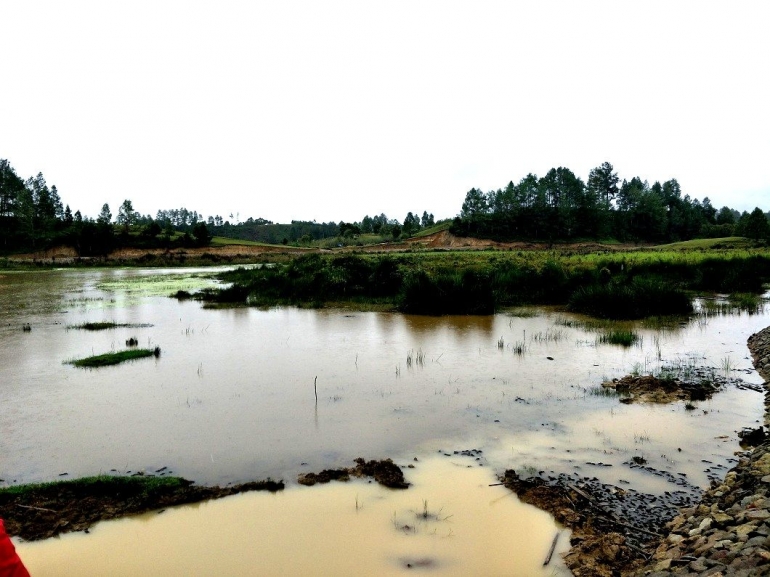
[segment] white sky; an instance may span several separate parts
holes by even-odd
[[[585,181],[591,168],[609,160],[622,178],[678,179],[685,194],[740,210],[770,206],[770,1],[547,1],[515,2],[399,1],[213,1],[3,0],[0,12],[0,158],[7,158],[23,179],[41,172],[73,209],[95,217],[104,201],[114,210],[128,197],[142,214],[183,206],[206,215],[235,213],[282,222],[293,220],[348,221],[383,212],[402,221],[407,212],[429,210],[438,218],[455,216],[469,188],[494,189],[533,172],[542,177],[551,167],[567,166]]]

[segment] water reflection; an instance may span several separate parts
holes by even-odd
[[[268,477],[294,480],[299,471],[350,465],[355,457],[377,458],[432,454],[439,449],[484,448],[488,465],[499,470],[503,467],[572,470],[614,482],[633,474],[622,463],[640,453],[657,469],[685,473],[695,486],[709,483],[700,459],[727,466],[737,446],[736,429],[762,417],[762,398],[760,393],[730,389],[688,413],[681,403],[658,406],[627,406],[589,391],[606,379],[688,360],[719,369],[728,357],[734,374],[757,383],[745,345],[747,336],[769,324],[767,313],[737,316],[719,315],[671,329],[646,328],[638,323],[630,325],[642,341],[630,348],[599,344],[597,331],[566,314],[542,309],[536,316],[426,317],[333,310],[257,309],[208,310],[196,302],[168,299],[172,287],[212,282],[195,276],[195,271],[113,270],[7,274],[0,277],[0,425],[4,447],[2,479],[29,482],[110,471],[156,470],[164,466],[199,482],[222,483]],[[162,349],[162,357],[91,371],[61,364],[64,360],[122,348],[129,336]],[[150,327],[94,332],[66,329],[68,325],[104,320],[154,325]],[[664,491],[658,479],[639,479],[641,490]],[[612,465],[595,471],[588,463],[599,460]],[[28,321],[34,330],[24,334],[19,327]],[[659,436],[650,429],[673,431]]]

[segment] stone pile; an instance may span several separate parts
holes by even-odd
[[[638,576],[659,577],[673,574],[680,575],[747,577],[770,575],[770,440],[764,442],[741,456],[737,465],[729,471],[721,483],[713,483],[712,488],[705,493],[699,505],[683,509],[667,526],[670,532],[656,550],[652,559],[646,567],[633,573]],[[770,425],[770,354],[770,326],[749,338],[748,343],[757,370],[765,381],[765,426]]]

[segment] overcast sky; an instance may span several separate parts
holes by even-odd
[[[214,1],[3,0],[0,18],[0,158],[7,158],[23,179],[41,172],[73,209],[95,217],[104,201],[114,210],[128,197],[142,214],[183,206],[206,215],[237,213],[286,223],[291,220],[348,221],[383,212],[402,221],[407,212],[432,211],[437,219],[456,215],[469,188],[497,189],[532,172],[542,177],[551,167],[567,166],[585,181],[591,168],[609,160],[623,179],[678,180],[685,194],[742,210],[770,206],[770,7],[769,1],[538,1],[526,2],[380,1]]]

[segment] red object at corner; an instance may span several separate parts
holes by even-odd
[[[29,574],[15,550],[14,546],[6,532],[3,520],[0,518],[0,577],[30,577]]]

